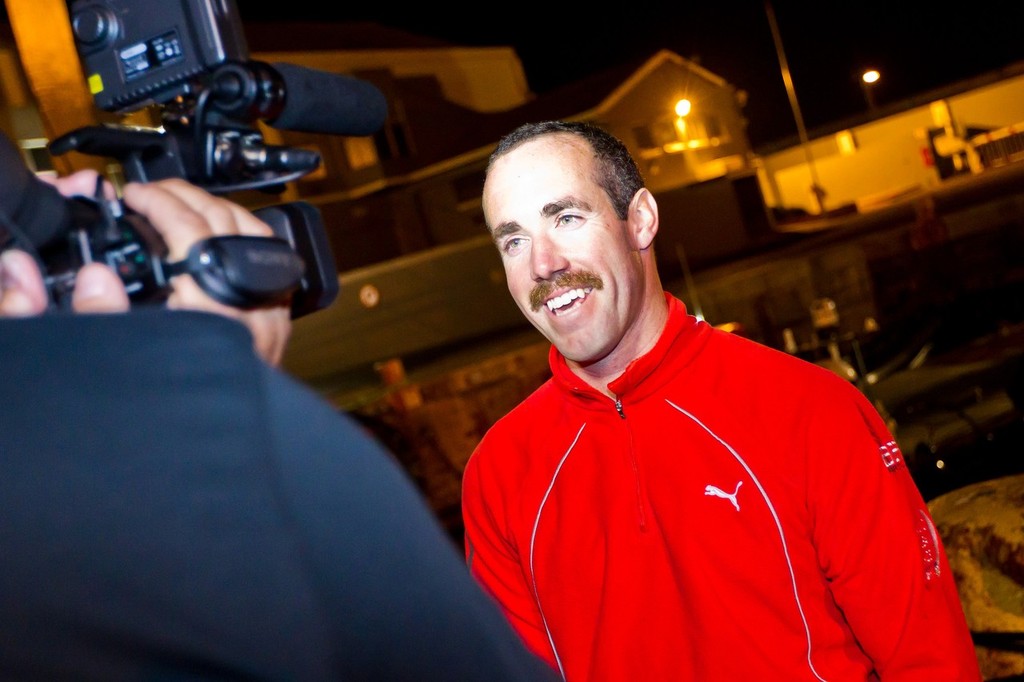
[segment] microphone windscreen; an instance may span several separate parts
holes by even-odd
[[[310,69],[287,63],[274,63],[273,68],[281,75],[285,89],[285,103],[279,115],[269,124],[278,129],[305,132],[357,136],[371,135],[381,129],[388,115],[386,96],[371,83],[347,76]]]

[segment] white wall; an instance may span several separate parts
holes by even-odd
[[[940,183],[938,172],[927,164],[924,150],[928,148],[927,129],[942,126],[936,115],[943,107],[930,103],[848,130],[856,142],[856,150],[848,155],[841,154],[836,134],[812,139],[808,143],[760,157],[758,175],[766,203],[771,207],[801,208],[810,213],[818,213],[817,204],[811,191],[812,179],[810,155],[818,183],[827,192],[824,202],[825,211],[851,204],[865,206],[880,198]],[[1019,75],[945,99],[955,127],[995,128],[1024,123],[1024,75]]]

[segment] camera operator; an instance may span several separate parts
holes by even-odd
[[[120,278],[105,265],[87,264],[78,273],[70,311],[48,309],[47,290],[35,260],[22,250],[0,253],[0,357],[4,358],[0,535],[5,567],[0,574],[0,678],[11,679],[486,680],[552,680],[549,668],[528,653],[489,597],[472,582],[460,555],[398,463],[363,428],[276,368],[291,328],[286,303],[244,311],[215,303],[186,275],[175,276],[167,304],[132,308]],[[124,186],[124,204],[148,218],[168,245],[171,258],[181,258],[193,242],[214,235],[270,235],[270,229],[241,207],[178,179]],[[86,171],[53,182],[63,194],[90,193],[98,176]]]

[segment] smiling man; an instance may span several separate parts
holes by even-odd
[[[527,644],[572,682],[604,680],[981,680],[974,649],[941,542],[894,439],[871,404],[853,386],[823,368],[714,328],[690,315],[681,301],[663,289],[653,256],[659,209],[624,144],[596,126],[582,123],[544,122],[522,126],[503,138],[490,158],[482,197],[485,218],[504,265],[509,291],[526,318],[551,341],[551,378],[489,430],[468,462],[462,484],[467,559],[474,577],[491,593]]]

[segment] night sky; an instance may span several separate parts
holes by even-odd
[[[665,47],[694,60],[748,94],[749,135],[755,147],[796,135],[797,130],[767,12],[767,3],[757,0],[713,0],[701,3],[677,2],[672,5],[634,0],[612,11],[580,10],[582,3],[528,2],[506,3],[479,9],[479,14],[459,14],[436,3],[422,3],[409,11],[367,3],[325,3],[312,0],[267,1],[237,0],[243,21],[371,21],[466,46],[510,45],[521,58],[531,90],[539,94],[601,70],[646,57]],[[865,0],[855,3],[814,3],[774,0],[771,4],[803,121],[809,131],[865,112],[868,106],[858,78],[868,66],[881,71],[882,79],[874,88],[879,107],[1024,61],[1024,0],[997,1],[985,0],[952,4],[914,0]]]

